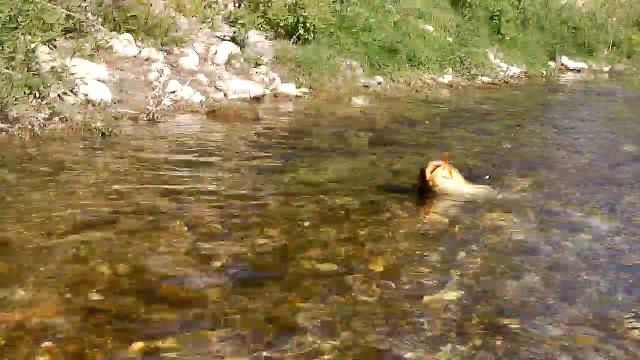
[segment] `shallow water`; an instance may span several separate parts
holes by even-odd
[[[340,105],[262,105],[260,121],[224,121],[184,114],[159,125],[122,124],[122,135],[107,139],[47,137],[26,142],[0,141],[0,344],[3,359],[82,359],[169,358],[192,359],[232,358],[353,359],[639,359],[639,336],[628,323],[640,304],[640,184],[640,89],[621,82],[592,83],[544,84],[497,90],[465,90],[445,98],[384,98],[368,109],[354,109]],[[501,199],[480,203],[420,202],[412,190],[419,168],[445,151],[466,176],[501,190]]]

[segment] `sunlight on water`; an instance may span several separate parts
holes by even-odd
[[[640,357],[640,242],[640,190],[636,179],[640,178],[640,92],[617,82],[537,85],[491,91],[468,90],[445,99],[381,98],[374,107],[356,109],[312,103],[260,108],[260,121],[223,122],[197,115],[180,115],[159,125],[123,124],[124,134],[113,138],[48,138],[0,143],[0,279],[0,355],[13,359],[100,359],[151,358],[440,359],[635,359]],[[413,188],[419,168],[446,151],[465,176],[500,190],[499,201],[481,202],[419,201]]]

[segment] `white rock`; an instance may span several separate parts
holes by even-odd
[[[586,70],[590,67],[584,62],[576,61],[572,60],[565,56],[561,56],[560,60],[560,64],[566,68],[566,69],[574,71],[579,71]]]
[[[265,96],[267,92],[262,84],[254,81],[236,78],[223,81],[216,84],[216,87],[222,90],[225,94],[228,99],[251,98],[255,98]]]
[[[297,88],[298,96],[302,96],[306,95],[310,93],[310,89],[306,88],[299,88],[298,90]]]
[[[123,33],[116,37],[111,40],[110,44],[113,50],[118,56],[125,57],[132,57],[137,56],[140,52],[140,50],[136,44],[134,39],[132,35],[128,33]]]
[[[285,96],[298,96],[298,92],[295,83],[281,83],[280,85],[275,88],[275,93],[276,95]]]
[[[363,107],[368,105],[369,104],[369,100],[367,97],[363,96],[357,96],[351,98],[351,105],[355,106],[356,107]]]
[[[206,52],[206,45],[200,42],[194,42],[192,46],[193,50],[199,55],[201,56],[205,54]]]
[[[178,80],[172,79],[167,84],[166,89],[165,87],[165,92],[170,94],[172,93],[176,93],[182,89],[182,86]]]
[[[211,94],[211,99],[215,101],[221,101],[225,100],[225,96],[223,92],[219,91],[217,92],[213,92],[215,93]]]
[[[205,97],[199,92],[195,91],[195,92],[190,99],[193,103],[201,103],[205,101]]]
[[[360,82],[363,87],[368,87],[366,88],[375,87],[379,84],[377,82],[372,79],[362,79]]]
[[[509,65],[504,62],[495,54],[491,50],[487,50],[488,55],[489,59],[497,68],[501,72],[503,76],[509,77],[513,77],[518,76],[526,72],[526,70],[518,67],[514,65]]]
[[[269,71],[266,66],[260,66],[255,68],[254,68],[249,71],[249,78],[253,81],[264,84],[266,86],[270,89],[275,89],[281,84],[281,80],[279,75],[273,71]]]
[[[196,92],[191,86],[187,85],[183,85],[180,89],[176,94],[177,98],[183,100],[188,100],[195,96]]]
[[[155,63],[151,64],[150,68],[152,71],[156,71],[161,72],[169,70],[170,71],[169,67],[164,63],[162,62],[153,62]]]
[[[187,70],[197,70],[200,62],[199,57],[196,51],[192,49],[189,49],[185,51],[185,56],[181,57],[178,61],[180,67]]]
[[[426,25],[422,25],[421,28],[426,31],[430,32],[434,32],[434,30],[435,30],[433,26],[428,24],[424,24]]]
[[[480,76],[479,78],[478,76],[477,82],[483,84],[493,84],[494,82],[495,81],[491,78],[486,76]]]
[[[104,64],[99,64],[80,58],[72,58],[65,61],[68,67],[71,74],[77,79],[97,80],[102,81],[107,81],[109,78],[109,72],[107,66]]]
[[[376,75],[378,76],[374,76],[372,80],[376,82],[379,86],[380,85],[384,84],[384,78],[382,76]]]
[[[234,54],[240,54],[240,48],[235,44],[229,41],[223,41],[217,46],[213,62],[217,65],[222,65],[226,64],[230,56]]]
[[[35,50],[35,54],[39,64],[40,72],[43,73],[47,72],[53,68],[60,65],[60,61],[57,57],[53,50],[46,46],[42,45],[38,45]]]
[[[154,48],[150,47],[146,48],[143,48],[137,56],[145,60],[150,60],[154,62],[163,62],[165,58],[164,54]]]
[[[452,74],[446,74],[436,79],[436,81],[437,81],[443,84],[449,84],[453,79],[454,78]]]
[[[112,94],[109,88],[103,83],[99,81],[92,79],[83,79],[78,81],[77,79],[78,93],[81,98],[86,99],[94,103],[110,103],[112,100]]]
[[[160,79],[161,77],[160,73],[156,71],[152,71],[147,75],[147,79],[150,81],[154,82]]]
[[[207,85],[209,84],[209,80],[204,74],[200,73],[196,75],[196,80],[203,84],[203,85]]]

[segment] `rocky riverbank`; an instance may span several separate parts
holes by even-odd
[[[287,64],[277,60],[277,54],[283,51],[295,51],[295,46],[287,42],[273,40],[267,33],[253,29],[245,33],[242,39],[237,38],[235,29],[218,19],[216,25],[204,24],[195,19],[172,13],[178,18],[179,32],[187,35],[185,43],[179,47],[154,47],[128,33],[111,32],[101,25],[97,17],[92,16],[96,51],[86,56],[72,55],[76,46],[72,40],[61,39],[52,46],[33,44],[41,76],[59,75],[63,79],[50,89],[48,98],[39,100],[38,111],[32,112],[10,109],[5,120],[0,119],[0,131],[5,132],[42,128],[81,121],[89,117],[98,119],[125,116],[150,121],[158,121],[168,114],[189,111],[205,111],[210,108],[241,101],[271,97],[295,98],[321,95],[329,88],[332,92],[343,93],[353,106],[362,107],[371,103],[368,93],[401,86],[422,89],[446,89],[464,86],[496,86],[559,73],[570,74],[564,78],[570,79],[628,71],[628,66],[621,64],[613,66],[592,64],[560,56],[545,69],[530,70],[521,65],[509,64],[497,50],[487,49],[486,55],[494,69],[474,79],[465,78],[448,69],[444,74],[411,74],[409,78],[387,79],[378,74],[366,74],[362,66],[354,59],[339,58],[340,81],[335,84],[318,84],[318,88],[311,88],[295,83],[292,76],[288,76]],[[438,31],[431,25],[424,25],[424,31]]]

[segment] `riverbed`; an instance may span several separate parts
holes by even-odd
[[[0,355],[13,359],[165,359],[267,358],[308,359],[638,359],[640,355],[640,184],[640,86],[621,81],[534,84],[491,90],[464,89],[442,97],[406,96],[376,98],[365,108],[300,101],[262,104],[257,118],[222,119],[190,114],[177,115],[159,124],[118,123],[119,136],[100,138],[92,135],[48,136],[26,140],[3,139],[0,148]],[[420,167],[444,153],[469,179],[497,188],[501,195],[497,201],[454,204],[417,199],[413,188]]]

